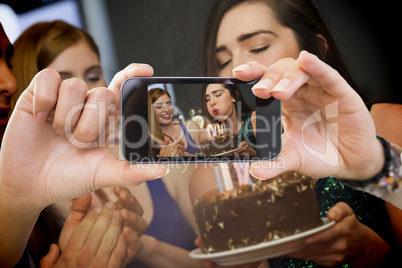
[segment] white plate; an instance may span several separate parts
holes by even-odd
[[[211,155],[212,156],[224,156],[231,153],[235,152],[241,149],[243,147],[240,147],[227,151],[217,154]]]
[[[219,265],[235,265],[253,262],[283,255],[300,249],[306,246],[304,242],[304,238],[316,234],[329,228],[335,224],[335,222],[328,220],[326,217],[321,219],[323,220],[323,225],[307,231],[298,234],[275,240],[237,249],[214,253],[206,254],[202,253],[201,249],[198,248],[190,252],[190,257],[194,259],[207,259],[212,261]]]

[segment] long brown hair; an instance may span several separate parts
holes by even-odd
[[[92,37],[86,31],[60,20],[49,22],[40,22],[33,25],[26,29],[18,38],[14,44],[15,52],[11,62],[13,66],[12,71],[18,83],[18,90],[13,96],[11,102],[12,110],[15,105],[19,97],[28,86],[30,82],[37,73],[49,65],[66,49],[80,41],[84,41],[98,57],[100,60],[100,55],[98,47]]]
[[[203,74],[206,76],[217,76],[219,71],[218,65],[216,59],[215,52],[217,36],[220,24],[227,11],[242,3],[249,2],[262,2],[267,4],[273,11],[279,23],[286,27],[291,29],[295,35],[300,50],[305,50],[318,56],[319,58],[338,71],[340,74],[349,84],[353,88],[356,90],[365,101],[366,98],[359,89],[349,73],[337,47],[330,33],[318,12],[310,0],[217,0],[210,13],[205,26],[204,39]],[[324,37],[328,47],[326,49],[320,36]]]

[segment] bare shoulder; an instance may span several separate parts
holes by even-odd
[[[189,120],[185,122],[185,125],[187,129],[200,129],[199,125],[194,121],[193,120]]]

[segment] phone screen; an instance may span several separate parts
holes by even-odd
[[[122,154],[126,160],[133,163],[158,162],[169,162],[173,163],[188,162],[236,162],[270,160],[274,159],[280,154],[282,141],[281,102],[275,99],[261,99],[254,96],[251,89],[255,81],[247,83],[233,78],[163,77],[139,77],[129,79],[124,82],[121,89],[121,142]]]

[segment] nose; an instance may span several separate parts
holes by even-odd
[[[162,106],[163,108],[163,112],[168,112],[169,110],[169,108],[166,104]]]
[[[11,96],[17,91],[18,85],[17,87],[17,82],[14,76],[8,66],[3,59],[2,61],[1,59],[0,66],[0,94],[7,96]]]
[[[214,97],[211,97],[210,101],[208,102],[211,106],[212,107],[216,105],[216,101]]]

